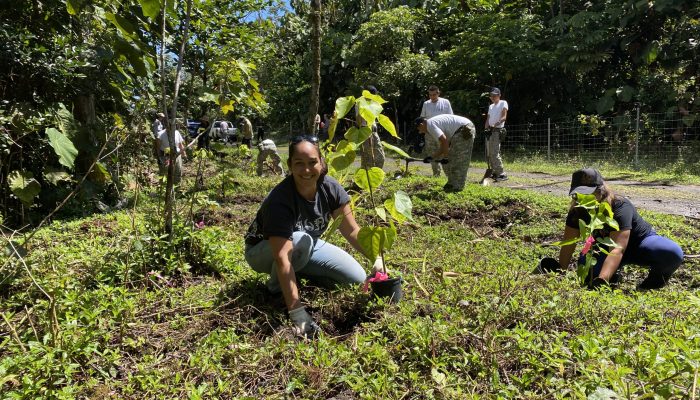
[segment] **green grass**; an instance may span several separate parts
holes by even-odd
[[[280,299],[265,293],[264,277],[251,271],[243,260],[243,235],[260,201],[279,178],[258,178],[237,169],[221,168],[209,162],[205,195],[217,204],[181,195],[174,246],[157,235],[158,200],[147,196],[133,215],[126,210],[70,222],[56,222],[41,230],[30,244],[25,261],[4,258],[0,275],[2,322],[0,326],[0,393],[2,398],[303,398],[387,399],[414,398],[582,398],[608,388],[623,398],[691,398],[700,365],[699,263],[694,259],[685,263],[666,289],[641,294],[633,289],[645,272],[629,267],[621,289],[610,292],[591,292],[580,288],[573,273],[561,276],[530,275],[539,258],[556,254],[557,249],[546,244],[559,238],[567,205],[566,198],[510,189],[469,185],[463,193],[445,194],[439,189],[444,182],[418,176],[387,182],[387,189],[407,191],[413,199],[415,223],[399,226],[399,239],[386,257],[390,268],[403,274],[405,298],[399,305],[376,304],[357,287],[330,292],[304,287],[301,294],[325,332],[316,342],[306,342],[293,337]],[[642,213],[660,232],[677,240],[688,254],[700,254],[700,224],[695,220],[646,212]],[[192,229],[187,218],[191,206],[196,220],[205,220],[206,228]],[[331,241],[349,249],[336,233]]]
[[[509,154],[507,149],[503,151],[504,162],[508,171],[533,173],[538,172],[556,175],[569,176],[574,170],[585,167],[593,167],[605,172],[606,179],[627,180],[632,180],[644,182],[655,182],[661,184],[700,184],[700,163],[689,164],[681,162],[662,165],[655,163],[648,163],[642,160],[637,167],[632,164],[613,159],[605,161],[597,160],[580,160],[568,158],[564,159],[554,157],[548,160],[546,155],[536,154]],[[483,168],[486,166],[484,162],[478,162],[473,165]]]

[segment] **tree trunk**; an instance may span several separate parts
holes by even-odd
[[[177,150],[175,144],[175,134],[177,117],[178,95],[180,84],[180,75],[182,68],[184,56],[185,46],[188,40],[188,34],[192,5],[192,0],[188,0],[187,4],[185,20],[183,30],[183,39],[180,46],[176,71],[172,106],[170,114],[166,113],[166,126],[170,149],[169,156],[170,162],[168,168],[165,197],[164,214],[164,227],[165,231],[169,236],[169,240],[172,240],[172,228],[174,204],[174,178],[175,164],[177,156]],[[161,77],[163,80],[161,88],[164,105],[163,108],[167,110],[165,103],[165,79],[164,58],[165,36],[165,25],[166,21],[165,0],[163,6],[163,20],[161,54]]]
[[[321,75],[320,76],[321,53],[321,5],[320,0],[310,0],[311,10],[311,22],[312,32],[311,39],[312,61],[312,72],[311,91],[309,107],[309,113],[307,119],[307,126],[312,134],[318,135],[318,126],[315,122],[319,107],[319,95]]]

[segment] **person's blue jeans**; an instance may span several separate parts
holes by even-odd
[[[666,282],[682,263],[684,255],[682,250],[679,245],[670,239],[652,232],[651,234],[644,238],[636,248],[627,248],[621,261],[620,268],[628,264],[633,264],[650,268],[649,276],[661,278]],[[594,278],[599,275],[607,255],[603,253],[599,253],[596,258],[596,263],[592,268],[592,275]],[[585,263],[585,255],[581,254],[577,262],[581,265]]]
[[[363,283],[366,277],[366,273],[360,264],[350,255],[338,247],[319,239],[314,242],[311,236],[303,232],[294,232],[292,240],[293,244],[293,249],[291,253],[291,263],[297,278],[305,278],[322,287],[330,289],[342,284]],[[267,283],[268,289],[273,293],[281,292],[277,274],[277,264],[274,259],[269,241],[264,240],[254,246],[246,247],[245,258],[247,262],[255,272],[270,274],[270,278]]]

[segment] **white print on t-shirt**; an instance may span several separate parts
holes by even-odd
[[[301,218],[296,222],[295,227],[295,231],[310,232],[318,232],[324,230],[327,223],[330,217],[330,213],[326,213],[326,215],[322,217],[318,217],[313,221],[306,219]]]

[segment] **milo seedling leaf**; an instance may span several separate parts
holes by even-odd
[[[602,238],[596,238],[596,241],[601,244],[605,246],[615,248],[619,248],[620,246],[615,243],[610,237],[606,237]]]
[[[364,190],[376,190],[381,184],[385,178],[385,174],[383,170],[377,167],[373,167],[368,170],[362,168],[357,170],[354,177],[354,181],[358,186]]]
[[[382,114],[378,115],[378,120],[381,126],[394,137],[399,138],[398,133],[397,135],[396,129],[392,121],[386,116]]]
[[[394,197],[394,204],[396,211],[407,218],[407,219],[412,220],[412,202],[409,195],[405,192],[398,190],[400,191],[395,192]]]
[[[346,153],[337,155],[331,160],[331,164],[334,169],[338,171],[343,170],[350,166],[354,161],[356,157],[356,152],[351,150]]]
[[[389,213],[398,223],[402,223],[406,221],[406,217],[397,211],[395,205],[395,199],[391,198],[393,199],[389,199],[385,200],[384,205],[385,208]]]
[[[366,226],[368,227],[362,227],[358,233],[358,241],[362,247],[364,251],[366,257],[370,260],[375,260],[380,253],[383,240],[383,236],[380,230],[381,228]]]
[[[387,141],[382,141],[381,143],[383,147],[396,153],[402,157],[406,158],[410,158],[412,157],[400,148],[392,145],[386,142]]]
[[[358,145],[362,144],[365,141],[371,136],[372,132],[370,128],[366,126],[360,128],[352,127],[346,132],[344,137],[349,141],[354,143]]]
[[[362,93],[362,97],[366,98],[366,99],[374,101],[380,104],[383,104],[387,102],[387,101],[383,99],[380,95],[374,94],[373,94],[367,90],[363,90]]]
[[[335,110],[337,113],[337,115],[333,117],[336,118],[336,121],[343,118],[350,110],[354,106],[356,101],[354,96],[349,96],[345,97],[337,98],[336,103]]]
[[[376,120],[383,110],[383,107],[378,103],[374,101],[369,101],[362,97],[357,99],[356,106],[359,107],[359,114],[367,123],[367,125],[372,125]]]
[[[558,241],[553,243],[554,246],[564,246],[568,245],[573,244],[579,241],[579,239],[578,237],[574,237],[566,240]]]
[[[375,207],[375,211],[378,216],[384,221],[388,220],[387,219],[386,210],[384,207],[378,206],[379,207]]]

